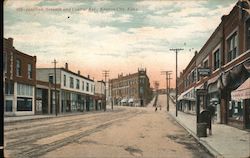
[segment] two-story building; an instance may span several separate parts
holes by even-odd
[[[5,88],[4,86],[5,96],[4,94],[5,115],[33,115],[35,112],[35,100],[36,70],[36,56],[31,56],[21,52],[15,49],[13,45],[13,39],[11,38],[5,39],[4,37],[4,42],[3,46],[4,46],[3,52],[4,62],[4,80]]]
[[[46,98],[46,104],[48,101],[48,106],[40,109],[47,109],[48,113],[54,113],[57,111],[59,113],[94,110],[94,90],[95,88],[94,81],[88,77],[82,76],[79,70],[77,74],[73,72],[68,69],[68,64],[66,63],[64,68],[37,68],[37,75],[38,81],[37,90],[39,90],[40,88],[40,98]],[[57,78],[55,83],[55,76]],[[40,106],[44,104],[39,103]],[[56,88],[54,86],[56,82],[56,84]],[[55,89],[57,92],[55,94]],[[39,98],[38,94],[37,97]]]
[[[234,91],[241,85],[248,80],[250,71],[249,67],[250,63],[250,17],[249,13],[240,7],[250,7],[246,2],[239,2],[234,7],[228,15],[222,16],[221,21],[219,25],[201,49],[190,62],[181,74],[180,78],[182,81],[177,85],[181,90],[178,98],[180,105],[184,104],[190,100],[190,96],[192,99],[196,99],[196,89],[207,89],[207,95],[201,97],[201,105],[204,109],[209,105],[214,106],[216,110],[215,117],[218,123],[223,123],[242,128],[250,128],[250,114],[249,99],[239,100],[236,101],[232,99],[231,94]],[[204,76],[200,73],[202,69],[209,69],[209,75]],[[191,93],[191,95],[187,95]]]

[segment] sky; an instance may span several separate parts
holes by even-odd
[[[175,53],[169,50],[172,48],[181,48],[185,50],[178,52],[178,75],[185,68],[192,58],[196,50],[199,51],[214,31],[221,21],[221,16],[230,12],[238,0],[144,0],[112,0],[82,0],[5,0],[4,5],[4,38],[14,37],[14,47],[21,52],[37,57],[37,67],[53,67],[52,60],[57,59],[57,67],[64,67],[66,61],[69,65],[69,69],[76,73],[79,69],[82,75],[86,76],[88,75],[96,80],[100,80],[104,79],[103,70],[110,70],[109,79],[117,78],[118,74],[127,74],[136,73],[139,68],[146,68],[152,87],[155,81],[160,81],[160,88],[165,88],[165,76],[161,75],[161,71],[173,71],[171,83],[171,87],[175,87]]]

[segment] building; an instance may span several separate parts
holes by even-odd
[[[95,91],[94,89],[95,93],[95,108],[96,110],[100,110],[104,108],[105,100],[105,82],[103,81],[95,81]]]
[[[215,114],[216,122],[230,125],[241,128],[250,128],[250,112],[249,99],[239,100],[233,100],[230,94],[242,85],[246,85],[247,80],[249,79],[250,67],[250,17],[249,13],[241,8],[242,7],[250,8],[246,2],[239,2],[234,7],[228,15],[222,15],[221,22],[199,52],[197,52],[186,68],[183,71],[180,75],[180,80],[178,84],[179,94],[178,100],[179,104],[179,109],[184,111],[193,113],[195,112],[196,94],[197,89],[204,89],[207,91],[207,95],[201,97],[201,109],[205,109],[209,105],[214,106],[216,110]]]
[[[108,82],[111,84],[109,84],[111,92],[111,96],[113,104],[114,105],[122,105],[139,106],[143,106],[147,105],[152,98],[152,91],[150,87],[150,84],[149,79],[146,73],[146,69],[138,69],[138,72],[133,74],[129,74],[125,76],[123,76],[123,74],[118,75],[118,78],[112,79]]]
[[[89,111],[95,109],[94,104],[94,88],[95,90],[94,80],[90,79],[89,76],[87,77],[82,76],[79,70],[77,74],[73,72],[68,69],[68,64],[66,63],[64,68],[56,68],[56,70],[53,68],[37,68],[37,75],[36,73],[38,79],[37,84],[37,99],[40,100],[37,106],[41,106],[37,109],[44,109],[44,111],[50,114],[59,113],[73,112],[82,111]],[[56,92],[55,89],[55,76],[56,78]],[[44,104],[43,102],[40,101],[44,99]]]
[[[20,115],[33,115],[35,112],[35,100],[36,70],[36,56],[31,56],[23,53],[16,49],[13,45],[13,39],[11,38],[5,39],[4,37],[4,42],[3,46],[4,46],[3,52],[4,62],[4,80],[5,88],[4,103],[5,115],[13,115],[11,116]]]

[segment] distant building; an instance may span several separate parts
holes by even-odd
[[[41,98],[45,98],[45,104],[41,103],[38,104],[43,107],[38,109],[47,109],[48,113],[53,114],[57,111],[59,113],[71,112],[95,110],[94,103],[94,90],[95,88],[94,81],[88,77],[82,76],[79,70],[77,74],[73,72],[68,69],[68,64],[66,63],[64,68],[56,68],[56,74],[57,96],[57,109],[56,107],[55,92],[53,87],[55,83],[55,79],[54,68],[37,68],[37,77],[38,81],[37,90],[39,93]]]
[[[96,110],[100,110],[104,108],[103,105],[104,107],[105,101],[105,82],[103,81],[95,81],[95,94],[94,92],[95,98],[95,108]]]
[[[13,45],[13,38],[4,39],[3,47],[4,46],[3,52],[4,62],[4,76],[5,92],[4,103],[5,115],[33,115],[35,112],[35,97],[36,75],[36,56],[31,56],[23,53],[15,49]]]
[[[250,7],[246,2],[241,2],[239,1],[229,14],[221,17],[221,22],[199,52],[197,52],[186,68],[183,71],[180,75],[180,79],[178,83],[179,97],[178,96],[179,106],[179,110],[187,112],[195,113],[196,97],[196,93],[197,89],[204,89],[208,92],[206,96],[201,97],[201,109],[205,109],[210,105],[214,106],[216,110],[215,115],[216,122],[230,125],[241,128],[250,128],[250,97],[236,100],[232,97],[232,92],[242,85],[244,89],[250,89],[249,84],[247,88],[247,80],[249,80],[250,72],[250,17],[249,13],[243,10],[240,6]],[[209,70],[209,74],[207,76],[203,76],[204,70]]]
[[[136,73],[123,76],[123,74],[118,75],[118,78],[112,79],[109,82],[109,83],[111,98],[113,105],[119,105],[140,106],[144,106],[148,104],[152,97],[152,89],[150,88],[150,84],[149,79],[146,73],[146,69],[140,69],[139,68],[137,73]]]

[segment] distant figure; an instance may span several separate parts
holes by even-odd
[[[157,111],[157,107],[156,105],[155,112]]]

